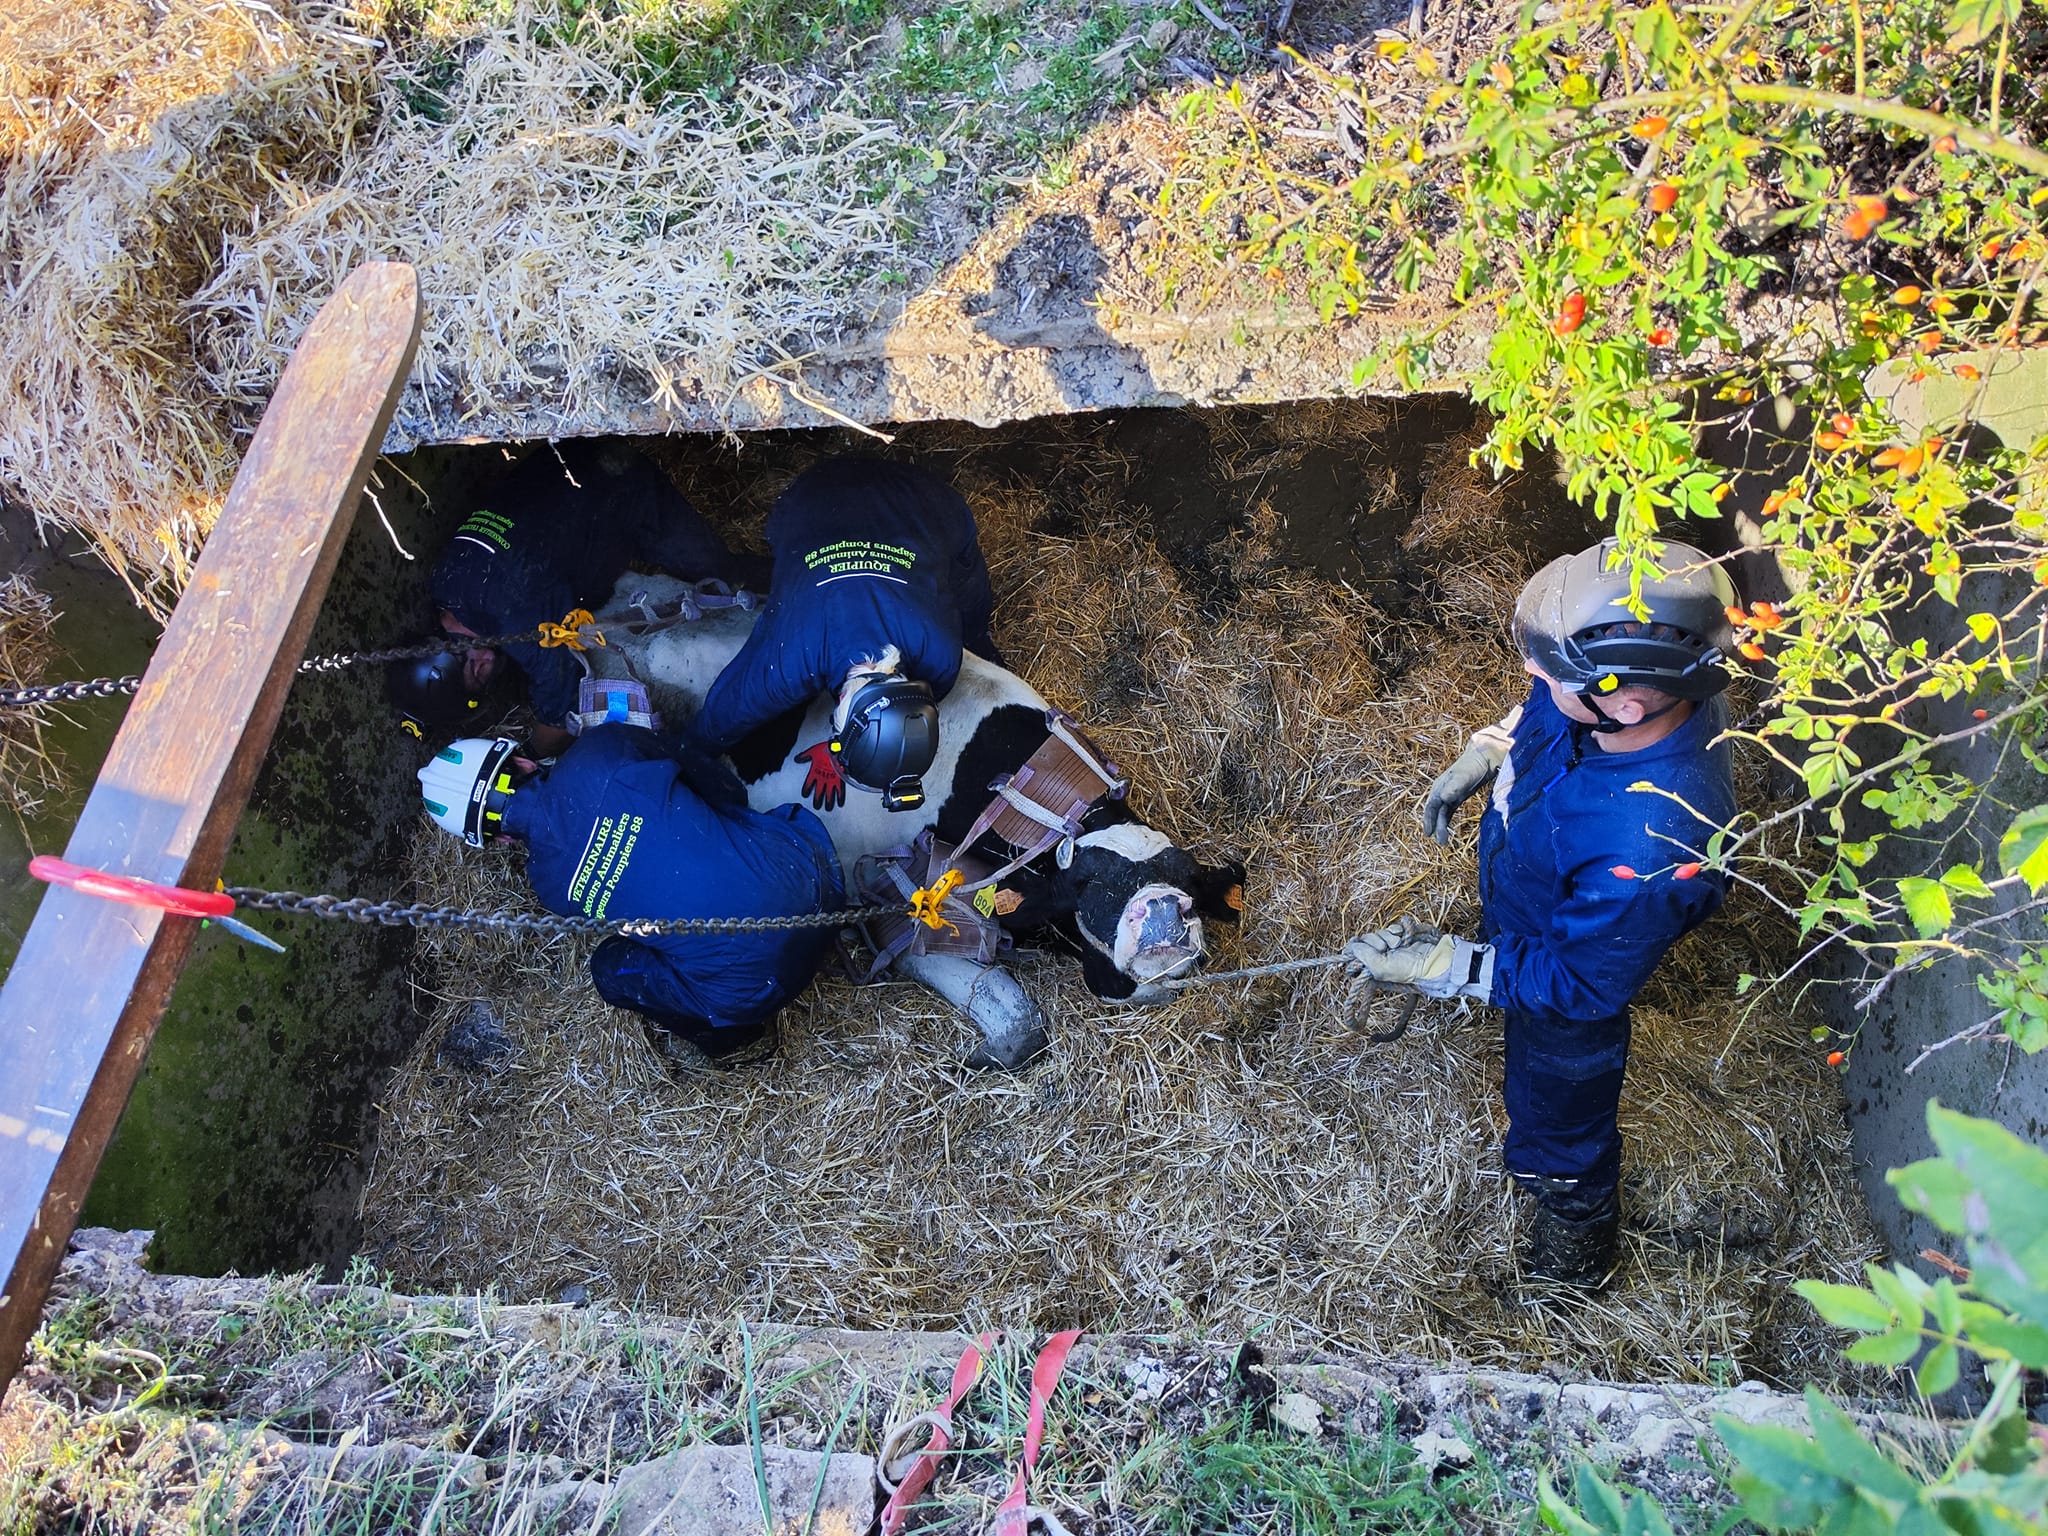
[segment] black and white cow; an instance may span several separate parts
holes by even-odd
[[[1062,933],[1080,955],[1085,981],[1097,998],[1138,1005],[1162,1002],[1172,995],[1160,981],[1193,968],[1204,954],[1204,921],[1236,921],[1242,865],[1206,866],[1138,818],[1123,801],[1104,798],[1089,812],[1066,869],[1048,853],[1000,882],[1017,900],[1001,920],[1011,930]],[[1046,700],[1019,676],[968,652],[953,690],[941,701],[939,753],[924,777],[926,801],[918,811],[886,812],[879,796],[849,785],[843,805],[818,809],[849,879],[859,859],[909,843],[929,824],[945,842],[958,844],[989,801],[995,780],[1020,768],[1046,739]],[[641,680],[672,729],[687,720],[753,625],[753,614],[730,608],[643,635],[608,627],[610,666],[622,662]],[[932,986],[971,1014],[988,1037],[974,1064],[1015,1066],[1044,1046],[1043,1019],[1006,972],[951,956],[924,956],[899,962],[898,969]],[[830,698],[824,697],[759,730],[730,757],[757,809],[808,801],[806,750],[832,737]],[[657,606],[675,602],[683,584],[655,576],[627,576],[601,619],[630,617],[627,602],[637,592]],[[996,866],[1009,861],[1004,846],[990,838],[978,851]]]

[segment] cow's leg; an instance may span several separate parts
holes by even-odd
[[[962,956],[944,955],[902,956],[896,960],[893,970],[925,984],[968,1014],[983,1033],[984,1042],[966,1058],[966,1066],[981,1068],[1019,1069],[1043,1051],[1048,1041],[1043,1015],[1013,976],[1002,966],[981,964]]]

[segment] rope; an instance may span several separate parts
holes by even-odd
[[[1227,971],[1210,972],[1187,978],[1167,981],[1163,985],[1177,990],[1215,982],[1232,981],[1345,963],[1346,956],[1341,953],[1279,962]]]
[[[635,937],[676,934],[735,934],[843,926],[903,913],[899,906],[872,906],[806,914],[732,918],[624,919],[609,921],[526,912],[492,911],[267,890],[244,887],[227,887],[225,892],[244,908],[386,926],[437,927],[474,927],[541,935],[620,935]]]

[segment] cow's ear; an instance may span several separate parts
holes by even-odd
[[[1234,861],[1220,866],[1197,865],[1195,889],[1192,893],[1198,913],[1205,918],[1228,923],[1237,923],[1243,910],[1243,884],[1246,872],[1243,863]]]
[[[1017,870],[998,883],[993,900],[996,915],[1004,926],[1019,929],[1033,928],[1052,923],[1074,914],[1078,903],[1077,886],[1065,870],[1042,874],[1028,870]]]

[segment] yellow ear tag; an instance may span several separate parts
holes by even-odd
[[[1612,674],[1608,674],[1599,680],[1595,687],[1602,693],[1610,693],[1616,690],[1620,686],[1618,678]]]

